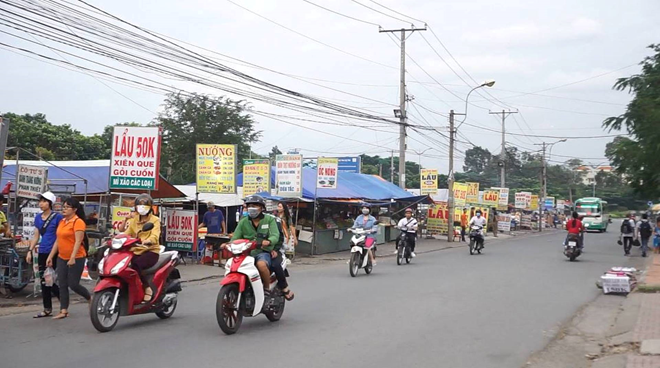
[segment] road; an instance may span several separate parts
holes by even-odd
[[[91,366],[101,368],[152,366],[196,368],[226,366],[287,367],[466,367],[521,367],[532,353],[544,348],[565,321],[600,292],[594,285],[595,280],[611,266],[639,264],[638,249],[633,250],[634,257],[625,259],[613,233],[586,235],[586,252],[578,261],[570,264],[561,253],[562,232],[487,243],[483,255],[470,256],[464,247],[419,255],[411,265],[396,266],[394,258],[382,258],[372,274],[350,278],[347,264],[342,262],[296,271],[291,280],[297,298],[287,306],[281,322],[271,323],[263,316],[245,319],[241,330],[235,336],[225,336],[217,326],[214,310],[218,281],[188,286],[180,296],[179,306],[173,318],[163,322],[153,315],[122,317],[114,332],[98,334],[91,325],[85,306],[74,305],[69,318],[61,321],[33,320],[29,314],[18,314],[0,318],[0,365],[4,368],[44,366],[54,368]]]

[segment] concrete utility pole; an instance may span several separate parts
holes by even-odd
[[[391,153],[391,157],[390,174],[390,180],[392,184],[394,181],[394,152],[392,149]]]
[[[426,30],[426,26],[423,28],[416,28],[393,30],[379,30],[380,33],[391,33],[400,32],[401,67],[400,72],[400,106],[397,113],[395,109],[395,116],[400,119],[399,156],[399,186],[405,190],[405,171],[406,131],[406,109],[405,60],[406,54],[405,50],[406,32],[424,31]]]
[[[505,171],[506,167],[505,163],[506,161],[505,138],[505,121],[508,116],[518,112],[511,111],[507,111],[503,110],[500,112],[493,112],[489,111],[489,114],[501,115],[502,121],[502,126],[501,149],[500,158],[501,164],[500,162],[501,167],[500,168],[501,174],[500,183],[500,187],[505,188]]]
[[[454,126],[455,120],[455,114],[454,110],[450,110],[449,119],[449,163],[448,186],[448,217],[447,221],[448,225],[448,242],[453,242],[454,226],[453,227],[454,219],[454,189],[453,191],[454,181],[453,163],[454,157],[454,145],[455,143],[454,138],[455,130]]]
[[[549,147],[550,149],[550,156],[553,147],[555,144],[565,142],[568,140],[566,139],[562,139],[552,143],[541,142],[543,143],[534,145],[542,145],[542,164],[541,187],[541,195],[539,199],[539,231],[542,232],[542,226],[543,210],[545,207],[545,199],[547,195],[547,164],[545,156],[546,156],[546,148]]]
[[[7,119],[0,116],[0,168],[4,167],[4,161],[5,151],[7,147],[8,134],[10,121]],[[0,182],[2,177],[2,172],[0,169]]]

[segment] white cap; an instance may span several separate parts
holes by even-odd
[[[215,206],[214,202],[210,201],[208,202],[207,203],[207,207],[215,207]]]
[[[56,196],[51,192],[49,191],[39,195],[39,198],[42,199],[42,198],[48,200],[51,204],[51,205],[55,204],[56,200]]]

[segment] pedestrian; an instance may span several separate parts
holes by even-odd
[[[26,256],[26,261],[32,264],[32,252],[39,243],[37,260],[40,277],[41,292],[44,310],[33,317],[35,318],[42,318],[52,315],[52,296],[60,298],[59,288],[57,284],[52,284],[52,286],[47,286],[45,280],[44,275],[47,268],[46,263],[57,237],[56,233],[63,216],[59,213],[52,211],[53,204],[56,200],[55,195],[51,192],[45,192],[39,196],[39,206],[42,212],[35,217],[34,224],[35,231],[34,235],[30,241],[29,250]],[[55,271],[57,263],[53,264]]]
[[[494,237],[498,237],[498,221],[497,214],[498,216],[497,210],[494,206],[491,211],[492,225],[492,229]]]
[[[467,209],[464,208],[462,213],[460,217],[461,227],[461,240],[466,243],[466,238],[465,238],[468,222],[468,216]]]
[[[656,225],[654,231],[654,237],[653,248],[654,254],[659,254],[660,252],[660,218],[659,216],[656,220]]]
[[[557,226],[559,222],[559,217],[557,213],[554,213],[553,218],[553,222],[554,228],[557,228]]]
[[[4,208],[5,198],[3,194],[0,194],[0,236],[3,237],[7,238],[11,238],[12,236],[8,220],[4,212]]]
[[[207,227],[207,234],[226,234],[226,227],[223,213],[215,208],[214,202],[210,201],[207,204],[208,211],[203,215],[202,221],[199,225],[199,228]]]
[[[633,241],[635,240],[635,217],[634,213],[630,213],[629,218],[624,219],[621,226],[620,242],[621,242],[624,248],[624,255],[629,256]]]
[[[285,239],[284,246],[285,250],[290,250],[294,249],[297,245],[298,241],[296,237],[296,229],[294,224],[292,218],[288,205],[284,202],[278,202],[276,216],[280,218],[282,222],[282,227]]]
[[[59,284],[60,302],[60,313],[52,319],[62,319],[68,317],[69,297],[69,288],[89,301],[91,300],[90,293],[84,286],[80,285],[81,276],[84,269],[87,253],[84,246],[85,228],[86,229],[84,208],[75,198],[69,198],[64,201],[62,208],[63,219],[59,223],[56,233],[57,237],[46,262],[46,267],[52,267],[56,261],[57,276]]]
[[[636,231],[637,231],[636,238],[640,240],[641,242],[642,253],[642,257],[646,257],[647,253],[649,240],[653,232],[652,226],[649,222],[647,213],[642,214],[642,220],[637,224]]]

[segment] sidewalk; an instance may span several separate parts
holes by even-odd
[[[660,255],[654,255],[643,278],[638,288],[640,292],[645,292],[641,296],[641,303],[636,324],[633,333],[633,341],[641,344],[638,354],[629,354],[628,356],[626,368],[643,368],[660,367],[660,294],[656,293],[660,290]]]

